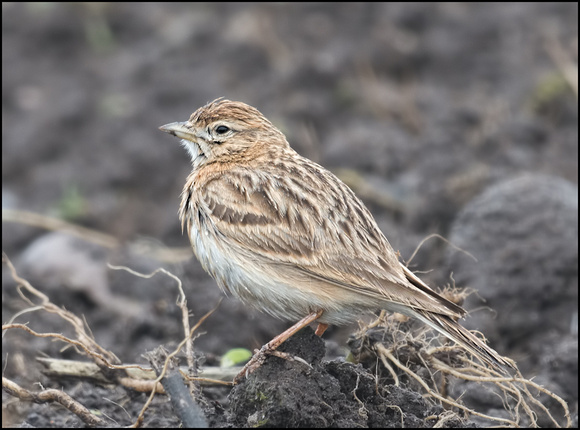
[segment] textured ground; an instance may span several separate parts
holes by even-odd
[[[523,372],[565,398],[577,415],[578,207],[578,98],[565,74],[577,63],[578,7],[576,3],[480,4],[114,4],[6,4],[2,5],[2,209],[19,209],[60,217],[113,236],[123,244],[115,250],[13,222],[3,222],[2,247],[19,271],[56,303],[86,318],[97,341],[126,362],[145,362],[141,355],[161,344],[173,347],[182,337],[175,282],[161,275],[149,280],[105,268],[106,261],[125,264],[144,273],[165,266],[182,279],[195,320],[214,307],[222,294],[194,259],[169,264],[135,251],[136,245],[187,247],[176,216],[180,191],[190,167],[185,151],[156,127],[187,118],[193,110],[220,96],[254,105],[284,131],[295,150],[333,170],[362,197],[396,250],[407,260],[424,236],[439,233],[476,256],[478,263],[436,238],[426,242],[410,265],[432,285],[443,286],[454,278],[458,287],[475,287],[485,304],[473,294],[465,305],[474,312],[465,325],[482,330],[498,351],[517,360]],[[415,426],[438,407],[407,390],[370,391],[369,373],[340,361],[326,363],[313,353],[315,378],[302,379],[302,369],[273,360],[246,388],[275,377],[280,387],[266,396],[279,396],[283,410],[272,410],[268,401],[258,406],[281,425],[384,426],[390,418],[398,425]],[[61,344],[12,331],[3,337],[3,373],[33,391],[38,380],[46,387],[63,388],[90,408],[99,409],[122,426],[134,421],[144,396],[76,381],[54,381],[43,375],[33,359],[41,353],[54,357],[79,358],[71,349],[61,351]],[[195,346],[211,365],[232,347],[258,347],[288,325],[249,310],[228,297],[204,325]],[[262,419],[240,386],[226,398],[229,389],[207,389],[213,426],[260,424]],[[3,425],[78,426],[79,421],[59,406],[16,404],[3,392]],[[3,265],[3,322],[25,307]],[[144,424],[148,426],[177,426],[166,400],[159,397]],[[37,330],[62,332],[64,323],[54,317],[35,313],[17,318]],[[351,327],[327,331],[328,347],[344,357]],[[296,416],[306,392],[332,406],[322,413],[316,400]],[[474,389],[466,391],[482,413],[494,408]],[[413,404],[405,423],[385,405]],[[368,414],[359,415],[352,389],[355,377]],[[123,405],[128,413],[112,403],[105,407],[103,397]],[[283,385],[288,371],[293,384]]]

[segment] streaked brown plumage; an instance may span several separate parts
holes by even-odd
[[[400,263],[395,252],[364,205],[347,186],[329,171],[294,151],[282,133],[255,108],[240,102],[219,99],[196,110],[187,122],[164,125],[161,129],[178,137],[191,156],[193,167],[183,191],[179,216],[188,233],[194,252],[204,268],[217,282],[220,287],[245,302],[280,318],[296,321],[311,315],[307,323],[316,320],[322,325],[351,323],[363,314],[379,309],[399,312],[419,319],[489,363],[506,365],[506,361],[484,343],[455,321],[466,313],[462,308],[440,296]]]

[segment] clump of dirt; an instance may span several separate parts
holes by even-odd
[[[283,344],[279,350],[305,360],[309,365],[297,360],[291,361],[277,357],[269,357],[264,364],[240,384],[234,387],[229,395],[230,406],[228,422],[234,426],[245,427],[348,427],[398,427],[417,428],[432,427],[443,410],[440,406],[430,403],[418,393],[395,385],[381,386],[373,375],[362,366],[342,361],[322,362],[325,352],[324,341],[314,334],[313,330],[309,327],[302,330]],[[467,423],[457,418],[452,422],[445,422],[448,427],[465,427]]]

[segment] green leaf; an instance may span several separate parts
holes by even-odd
[[[243,348],[234,348],[225,353],[222,357],[220,364],[221,367],[231,367],[236,365],[240,365],[248,361],[252,356],[252,354],[250,350]]]

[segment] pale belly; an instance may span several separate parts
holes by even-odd
[[[342,325],[355,321],[366,313],[376,309],[366,301],[358,302],[357,298],[353,297],[342,303],[334,299],[321,297],[304,286],[305,281],[303,273],[297,274],[295,282],[290,283],[287,275],[284,280],[277,276],[276,268],[251,253],[234,252],[231,248],[218,244],[214,232],[206,231],[200,232],[192,226],[190,233],[190,238],[195,254],[205,270],[215,279],[222,291],[229,293],[245,303],[280,319],[296,321],[321,308],[325,313],[319,318],[319,322],[335,325]]]

